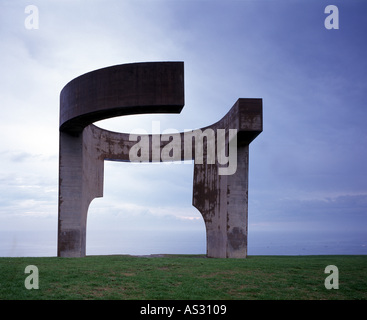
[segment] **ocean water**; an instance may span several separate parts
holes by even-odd
[[[248,255],[362,255],[367,254],[367,233],[359,232],[337,232],[333,231],[323,232],[309,232],[305,231],[301,232],[278,232],[275,231],[271,232],[249,232],[248,249]]]
[[[270,232],[250,231],[248,238],[248,255],[367,255],[367,234],[361,232],[357,233],[315,232]],[[173,254],[206,254],[206,246],[205,232],[197,230],[191,231],[158,231],[140,232],[134,231],[119,233],[95,233],[87,239],[87,255],[129,254],[136,255],[168,253]],[[31,232],[1,231],[0,236],[0,257],[57,256],[57,237],[55,233],[50,231],[38,232]]]

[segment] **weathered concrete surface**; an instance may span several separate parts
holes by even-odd
[[[104,160],[132,161],[130,151],[137,141],[130,141],[129,134],[112,132],[99,128],[91,123],[95,121],[113,116],[141,113],[168,112],[180,112],[184,104],[183,63],[178,62],[131,64],[124,70],[124,65],[107,68],[88,73],[73,80],[61,92],[60,121],[59,201],[58,250],[58,257],[83,257],[86,253],[86,226],[88,207],[94,198],[103,196],[103,176]],[[148,135],[140,137],[149,141],[149,149],[147,154],[143,156],[144,161],[162,161],[161,154],[166,146],[180,150],[172,160],[195,160],[194,165],[193,205],[200,211],[205,222],[207,235],[207,253],[208,257],[229,258],[243,258],[247,256],[248,149],[249,144],[262,130],[262,99],[239,99],[226,115],[219,121],[211,126],[199,130],[204,131],[209,128],[214,130],[225,129],[227,133],[225,139],[227,155],[232,145],[237,152],[237,170],[229,175],[219,173],[224,167],[216,160],[214,164],[206,162],[207,145],[211,143],[208,138],[204,145],[193,143],[187,150],[187,136],[191,139],[188,133],[161,135]],[[203,162],[196,160],[195,155],[200,151],[204,152]],[[237,134],[230,139],[228,129],[237,129]],[[218,148],[217,138],[214,143]],[[135,84],[127,84],[130,80]]]
[[[224,258],[244,258],[247,256],[248,212],[248,180],[249,144],[262,130],[262,99],[239,99],[223,119],[211,126],[215,130],[221,128],[229,128],[238,130],[237,139],[237,169],[235,173],[231,175],[218,175],[219,164],[211,165],[206,164],[202,165],[194,165],[193,204],[201,213],[205,221],[207,236],[207,253],[208,257]]]
[[[136,63],[119,65],[96,70],[77,77],[68,83],[63,89],[60,96],[60,131],[78,134],[88,125],[99,120],[117,116],[148,113],[180,113],[184,105],[184,77],[183,62],[160,62],[158,63]]]

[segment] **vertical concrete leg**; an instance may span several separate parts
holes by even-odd
[[[82,209],[83,207],[83,166],[82,147],[83,143],[82,134],[76,137],[60,132],[59,184],[59,200],[58,233],[58,256],[63,257],[80,257],[85,256],[85,247],[86,221],[83,221],[85,214]]]
[[[96,197],[101,197],[103,192],[103,161],[94,156],[92,139],[88,126],[79,136],[75,136],[60,132],[59,184],[59,201],[58,224],[58,251],[57,253],[59,257],[84,257],[86,254],[86,228],[88,207],[91,201]]]
[[[199,164],[194,166],[193,204],[201,213],[205,222],[207,237],[207,256],[215,258],[246,258],[247,254],[247,235],[248,213],[248,143],[237,148],[237,171],[232,175],[218,175],[218,169],[217,165]]]
[[[226,258],[247,258],[247,246],[248,224],[248,169],[249,147],[250,146],[246,145],[237,148],[237,170],[235,174],[227,176],[227,197],[226,201],[227,205],[227,247]]]

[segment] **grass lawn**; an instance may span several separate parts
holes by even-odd
[[[222,299],[323,299],[331,300],[338,299],[367,299],[367,256],[251,256],[246,259],[209,259],[199,255],[166,255],[162,257],[108,256],[88,256],[84,258],[59,258],[55,257],[21,258],[0,258],[0,299],[160,299],[193,299],[197,300]],[[330,275],[324,273],[326,265],[336,265],[339,271],[339,289],[326,289],[324,285],[325,278]],[[24,283],[29,274],[24,273],[27,265],[36,265],[39,271],[39,289],[26,290]]]

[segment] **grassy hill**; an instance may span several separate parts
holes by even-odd
[[[39,258],[0,258],[0,299],[167,299],[294,299],[363,299],[367,299],[367,256],[251,256],[246,259],[209,259],[199,255],[166,255],[159,257],[109,256],[89,256],[85,258],[59,258],[55,257]],[[326,289],[324,284],[325,278],[330,275],[323,273],[327,265],[336,265],[339,271],[339,289]],[[39,272],[39,289],[26,290],[24,283],[29,274],[24,274],[27,265],[36,265]]]

